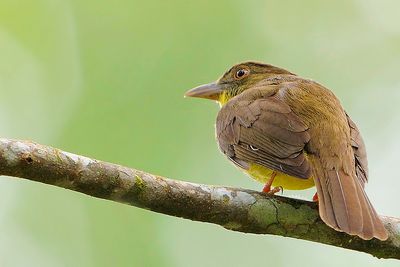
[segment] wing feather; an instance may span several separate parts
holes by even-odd
[[[356,174],[360,181],[363,187],[364,187],[365,183],[368,182],[368,164],[365,145],[360,133],[356,125],[346,113],[347,120],[350,128],[351,143],[353,150],[355,158],[356,172]]]
[[[311,177],[311,170],[310,165],[304,153],[304,148],[310,139],[307,126],[292,111],[288,105],[271,92],[270,88],[266,87],[264,91],[260,89],[257,92],[258,98],[254,99],[254,92],[245,92],[237,96],[222,107],[217,118],[216,133],[220,149],[225,154],[235,163],[242,167],[247,163],[256,163],[265,167],[285,173],[289,175],[305,179]]]

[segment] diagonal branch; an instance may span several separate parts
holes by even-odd
[[[80,192],[92,196],[127,204],[178,217],[221,225],[227,229],[248,233],[277,235],[312,241],[368,253],[376,257],[400,259],[400,219],[388,217],[382,217],[389,232],[389,239],[383,242],[376,239],[368,241],[336,231],[327,226],[320,220],[316,204],[311,202],[266,194],[249,190],[217,186],[211,186],[172,180],[137,170],[65,152],[58,149],[38,144],[32,142],[7,139],[0,139],[0,175],[15,176]]]

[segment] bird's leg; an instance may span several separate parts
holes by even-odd
[[[272,172],[271,176],[270,177],[267,181],[263,188],[262,192],[272,194],[274,194],[280,191],[281,189],[280,187],[276,187],[272,189],[271,188],[273,182],[275,177],[277,174],[276,172]]]
[[[313,202],[317,202],[318,204],[318,196],[317,192],[316,192],[313,197],[312,200]]]

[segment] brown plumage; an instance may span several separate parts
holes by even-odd
[[[253,166],[264,168],[279,173],[283,182],[287,179],[293,179],[294,185],[312,177],[316,186],[319,200],[319,210],[322,220],[334,229],[366,239],[376,238],[384,240],[388,237],[386,230],[364,191],[364,185],[368,180],[368,167],[365,147],[359,131],[354,123],[343,109],[339,101],[332,92],[316,82],[302,78],[286,70],[265,64],[250,62],[235,65],[215,83],[196,88],[188,92],[188,96],[208,98],[219,101],[222,107],[217,117],[216,134],[220,149],[232,162],[249,173]]]

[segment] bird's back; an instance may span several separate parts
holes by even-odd
[[[365,239],[378,238],[383,240],[387,238],[387,233],[378,215],[369,200],[364,190],[364,185],[368,178],[367,160],[364,143],[355,124],[345,112],[339,101],[331,91],[312,81],[300,79],[286,84],[282,83],[282,88],[279,92],[280,96],[291,108],[296,115],[309,127],[310,140],[305,149],[309,161],[312,167],[314,179],[317,189],[319,201],[320,216],[326,223],[335,229],[359,236]]]

